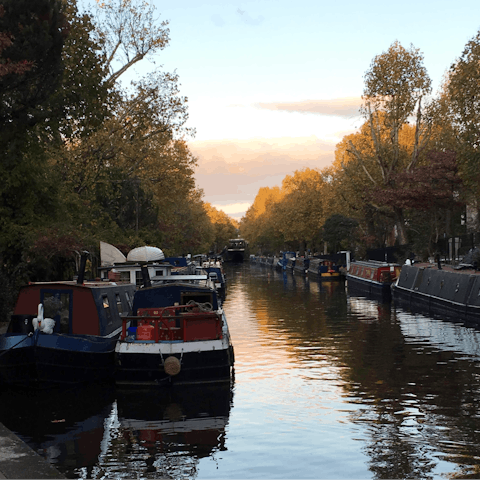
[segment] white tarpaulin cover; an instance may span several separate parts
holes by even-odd
[[[149,246],[142,246],[144,247],[139,247],[132,250],[128,253],[127,257],[127,261],[136,262],[143,262],[164,260],[165,256],[160,248]]]
[[[112,245],[101,241],[100,244],[100,254],[101,266],[111,266],[115,263],[123,263],[126,261],[126,257],[122,253],[122,252]]]

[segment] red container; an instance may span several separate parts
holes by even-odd
[[[136,335],[136,339],[139,340],[149,341],[154,339],[154,328],[152,325],[148,324],[142,324],[137,327]]]

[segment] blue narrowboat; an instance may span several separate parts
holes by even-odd
[[[40,387],[50,385],[73,384],[109,379],[113,380],[115,365],[115,346],[122,330],[122,317],[130,313],[136,287],[131,284],[118,284],[114,282],[85,282],[81,281],[49,282],[31,283],[21,288],[7,332],[0,336],[0,381],[7,385]]]

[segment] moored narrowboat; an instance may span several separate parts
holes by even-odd
[[[295,258],[295,252],[291,251],[283,251],[285,252],[281,252],[281,257],[280,257],[274,267],[278,270],[286,270],[287,265],[290,258]]]
[[[316,280],[327,281],[340,281],[345,279],[345,275],[341,273],[339,265],[335,265],[332,261],[320,258],[311,258],[310,261],[308,271],[308,277]]]
[[[393,286],[393,295],[395,302],[414,311],[428,314],[439,315],[467,323],[472,323],[476,326],[480,325],[480,275],[474,269],[466,270],[455,270],[454,268],[445,266],[441,269],[431,265],[404,265],[397,281]]]
[[[115,346],[121,332],[122,324],[122,317],[130,313],[136,285],[107,282],[85,282],[81,281],[49,282],[32,283],[21,288],[7,332],[0,336],[0,378],[3,383],[15,386],[27,386],[40,387],[53,385],[74,384],[109,379],[113,381],[115,365]]]
[[[233,365],[233,347],[231,343],[226,317],[215,289],[196,283],[177,282],[163,283],[140,289],[135,294],[132,316],[124,318],[122,335],[116,346],[116,383],[120,386],[143,386],[216,382],[230,381]]]
[[[295,261],[295,263],[293,267],[293,271],[302,275],[306,275],[307,271],[308,271],[310,259],[302,257],[297,257]]]
[[[286,263],[286,268],[285,268],[288,272],[293,273],[295,267],[296,261],[296,256],[288,258],[288,259]]]
[[[380,297],[383,300],[391,300],[391,289],[392,285],[397,279],[401,270],[401,265],[370,260],[368,261],[359,261],[351,263],[346,277],[347,281],[347,286],[350,293],[357,293]]]

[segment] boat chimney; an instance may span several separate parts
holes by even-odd
[[[147,288],[152,286],[148,270],[148,268],[146,265],[142,265],[141,268],[142,277],[143,281],[143,286]]]
[[[79,270],[77,278],[77,284],[83,284],[84,280],[85,273],[86,267],[86,263],[89,252],[85,251],[83,251],[81,255],[80,264]]]

